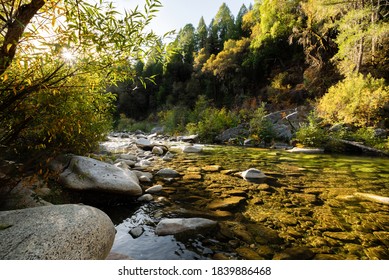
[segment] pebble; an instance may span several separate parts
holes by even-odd
[[[145,194],[141,196],[137,199],[137,201],[142,202],[149,202],[153,200],[153,196],[150,194]]]
[[[156,185],[154,186],[153,186],[149,188],[145,191],[146,193],[153,194],[161,192],[163,188],[162,185]]]
[[[141,226],[137,226],[139,227],[132,228],[129,232],[130,235],[135,239],[140,237],[144,232],[145,231],[143,227]]]

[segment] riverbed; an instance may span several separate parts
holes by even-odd
[[[277,150],[228,146],[211,146],[205,146],[201,153],[176,153],[172,161],[156,161],[146,171],[154,172],[160,168],[172,168],[180,173],[181,177],[173,179],[154,178],[152,184],[163,186],[163,190],[151,202],[115,205],[104,209],[114,222],[117,232],[112,252],[133,259],[165,259],[169,260],[192,259],[389,259],[389,206],[359,197],[358,193],[389,197],[389,160],[385,158],[364,157],[339,155],[290,153],[283,150]],[[185,236],[156,236],[155,231],[156,226],[161,219],[177,217],[201,217],[217,221],[219,226],[216,231]],[[250,182],[243,179],[239,173],[250,168],[259,169],[267,175],[265,179],[255,182]],[[135,231],[139,232],[135,236],[130,233]]]

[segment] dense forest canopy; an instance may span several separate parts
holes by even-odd
[[[156,16],[164,1],[146,0],[144,6],[120,15],[110,1],[66,0],[0,0],[0,146],[18,155],[34,152],[50,154],[67,151],[76,152],[90,151],[112,127],[112,115],[117,124],[132,123],[146,119],[153,121],[163,120],[173,130],[197,133],[213,125],[217,128],[213,133],[263,115],[266,111],[286,109],[308,104],[317,108],[316,112],[328,125],[340,122],[358,127],[369,126],[388,128],[389,96],[387,83],[388,77],[389,24],[388,20],[389,2],[382,0],[257,0],[247,8],[244,4],[235,16],[226,4],[222,4],[212,20],[208,23],[200,16],[197,26],[189,23],[180,29],[172,42],[164,45],[164,39],[146,31],[151,20]],[[261,121],[257,127],[260,135],[264,135],[261,125],[268,126]]]
[[[156,77],[156,84],[150,84],[145,88],[137,87],[137,91],[128,91],[137,85],[130,83],[125,83],[115,90],[119,95],[118,112],[137,120],[143,119],[154,112],[179,106],[193,108],[198,97],[204,95],[217,107],[232,109],[244,106],[256,106],[261,102],[266,102],[271,109],[284,109],[314,101],[324,96],[328,89],[344,79],[358,79],[360,75],[381,81],[383,87],[388,79],[388,45],[389,31],[388,20],[389,2],[380,0],[367,1],[363,0],[344,1],[324,0],[256,0],[253,6],[247,7],[243,5],[237,15],[233,15],[227,5],[223,4],[210,23],[206,23],[201,17],[197,26],[185,25],[178,33],[174,41],[166,47],[171,51],[164,58],[165,62],[141,61],[142,67],[138,69],[140,75],[146,77],[151,75]],[[387,102],[387,94],[382,94],[380,101]]]

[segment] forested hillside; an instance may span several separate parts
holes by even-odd
[[[319,113],[329,123],[345,123],[358,126],[375,126],[388,127],[388,70],[389,31],[388,22],[389,2],[378,0],[367,1],[363,0],[344,1],[324,0],[256,0],[250,8],[243,5],[237,15],[233,15],[227,5],[223,4],[211,22],[207,23],[201,17],[197,26],[188,24],[179,31],[174,41],[169,43],[161,60],[151,56],[146,60],[138,60],[135,72],[144,79],[123,83],[113,89],[118,95],[118,117],[139,121],[157,115],[171,122],[175,129],[183,130],[192,117],[184,114],[195,109],[196,101],[205,99],[208,108],[224,109],[230,113],[244,110],[247,118],[251,117],[250,113],[266,102],[266,111],[271,111],[292,108],[305,104],[316,106]],[[153,82],[148,81],[147,77],[153,77]]]
[[[99,1],[95,4],[79,0],[0,0],[0,146],[3,156],[37,159],[65,152],[83,153],[93,151],[107,132],[114,130],[146,129],[153,125],[162,125],[167,133],[198,133],[203,141],[213,141],[214,137],[226,129],[240,125],[249,126],[251,136],[262,142],[272,142],[274,137],[271,126],[264,117],[267,113],[304,106],[313,112],[308,126],[295,135],[301,140],[319,138],[323,127],[341,123],[348,129],[341,136],[347,140],[369,139],[375,137],[377,128],[384,129],[380,141],[389,147],[387,134],[389,109],[388,76],[389,25],[388,20],[389,2],[381,0],[350,0],[346,1],[326,0],[255,0],[250,8],[243,5],[235,16],[224,3],[209,23],[200,17],[197,26],[189,24],[182,27],[166,45],[166,39],[147,31],[150,22],[156,18],[163,1],[149,0],[142,6],[121,15],[109,0]],[[362,137],[349,136],[350,131],[359,133]],[[318,144],[308,140],[307,144]]]

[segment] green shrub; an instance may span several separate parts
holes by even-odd
[[[197,123],[193,122],[189,123],[186,127],[188,132],[192,134],[198,134],[201,140],[207,142],[213,142],[215,139],[215,137],[227,129],[236,126],[238,123],[238,117],[232,112],[224,108],[220,109],[211,107],[204,110],[201,114],[201,118]]]
[[[147,120],[141,121],[135,121],[134,119],[128,118],[123,114],[121,114],[116,128],[118,131],[127,132],[134,132],[138,130],[142,131],[147,133],[151,131],[151,130],[155,125],[155,124]]]
[[[267,144],[271,142],[274,138],[275,136],[275,132],[273,126],[273,125],[270,120],[265,117],[267,114],[265,107],[265,103],[262,103],[262,105],[256,109],[250,121],[250,131],[252,135],[252,137],[257,139],[260,141],[262,141]]]
[[[315,147],[322,147],[326,145],[329,139],[327,132],[321,127],[320,122],[317,116],[313,111],[308,117],[308,123],[306,123],[302,124],[298,131],[296,133],[296,139],[297,139],[299,143],[303,144],[304,146]]]
[[[187,108],[179,106],[178,106],[168,110],[159,112],[158,115],[160,122],[164,127],[165,131],[168,133],[172,133],[172,134],[184,132],[186,130],[185,128],[187,123],[189,122],[190,112]]]
[[[362,142],[367,146],[388,151],[389,149],[389,138],[383,139],[376,137],[375,133],[375,129],[371,127],[366,127],[368,128],[361,128],[351,134],[351,137],[353,141]]]
[[[69,77],[64,82],[53,89],[44,87],[32,92],[18,103],[1,118],[0,124],[8,129],[0,133],[1,140],[20,156],[31,157],[35,154],[40,156],[45,155],[52,156],[56,154],[68,152],[82,154],[94,150],[107,132],[111,129],[112,121],[113,102],[114,96],[104,91],[100,85],[99,76],[92,74],[86,74],[82,76]],[[3,94],[5,100],[7,95]]]
[[[383,109],[389,102],[389,87],[385,85],[384,79],[374,79],[370,74],[365,77],[361,74],[355,74],[345,79],[334,86],[332,86],[319,102],[317,109],[320,117],[324,118],[326,122],[331,124],[338,123],[352,124],[358,127],[363,127],[374,126],[386,117],[382,114]]]
[[[204,95],[203,95],[198,96],[198,97],[194,108],[190,114],[190,122],[195,123],[203,119],[203,115],[204,115],[208,107],[210,107],[210,105],[211,101]]]
[[[120,117],[118,121],[117,120],[116,130],[121,132],[125,132],[130,131],[133,124],[134,124],[134,120],[126,117],[125,114],[120,114]]]

